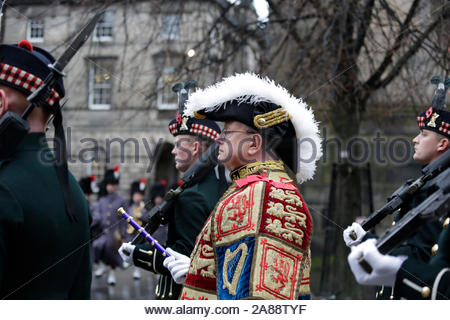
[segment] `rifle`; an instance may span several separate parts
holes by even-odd
[[[450,150],[447,150],[446,152],[426,166],[421,171],[422,175],[414,181],[410,180],[399,188],[389,197],[389,201],[384,206],[373,213],[361,223],[361,227],[366,231],[371,229],[374,227],[388,215],[389,215],[401,208],[401,206],[411,200],[414,195],[422,188],[425,183],[436,177],[450,166]],[[356,235],[353,231],[350,235],[355,241],[357,237]]]
[[[419,205],[408,212],[394,226],[387,230],[383,236],[377,240],[376,246],[380,253],[385,254],[389,253],[404,241],[408,239],[422,226],[426,223],[440,218],[450,213],[450,167],[443,172],[439,176],[430,187],[434,192]],[[364,269],[370,274],[373,268],[362,258],[358,261]]]

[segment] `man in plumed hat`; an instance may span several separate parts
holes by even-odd
[[[168,222],[168,236],[166,245],[171,253],[180,257],[189,256],[194,246],[195,240],[207,218],[210,214],[220,196],[221,186],[221,181],[215,170],[211,170],[200,182],[184,190],[175,201],[173,211],[169,213]],[[214,121],[184,117],[180,114],[169,123],[169,131],[174,137],[175,141],[172,153],[175,158],[176,167],[182,174],[189,169],[220,134],[220,128]],[[161,275],[156,288],[156,299],[178,299],[181,291],[181,284],[185,278],[172,277],[170,272],[163,264],[165,257],[150,244],[138,245],[132,245],[126,242],[119,251],[124,260],[142,268]],[[125,255],[124,250],[133,254]]]
[[[315,163],[321,156],[321,143],[316,122],[312,111],[303,101],[292,96],[282,87],[270,80],[250,73],[237,74],[203,90],[196,91],[187,102],[186,115],[225,122],[221,136],[217,141],[219,148],[218,160],[231,172],[232,184],[220,200],[197,238],[196,245],[190,257],[179,258],[176,254],[165,261],[173,276],[188,272],[180,299],[310,299],[309,280],[312,220],[297,184],[312,178],[315,170]],[[178,260],[186,262],[184,270]]]
[[[25,119],[21,117],[29,105],[27,97],[39,87],[51,72],[50,66],[55,60],[50,53],[38,47],[34,47],[27,41],[22,41],[17,45],[0,44],[0,134],[1,138],[0,157],[0,299],[86,299],[90,298],[91,268],[89,253],[89,230],[90,216],[88,204],[79,185],[71,173],[67,171],[67,163],[58,161],[58,155],[51,153],[45,137],[45,128],[51,114],[55,115],[55,128],[57,133],[63,130],[59,101],[65,94],[63,81],[59,80],[51,91],[48,99],[39,103]],[[10,142],[17,140],[19,127],[26,130],[25,136],[15,145]]]
[[[117,191],[120,179],[119,167],[115,165],[114,169],[110,169],[106,170],[104,178],[101,184],[100,192],[104,195],[99,198],[92,215],[98,217],[103,231],[101,235],[93,243],[95,262],[102,263],[109,267],[107,281],[108,285],[115,285],[116,281],[115,268],[122,265],[122,261],[117,251],[121,244],[126,238],[126,224],[124,224],[116,213],[118,208],[122,207],[128,211],[128,202],[126,198],[118,194]],[[94,273],[96,277],[101,277],[104,272],[104,268],[101,264]]]
[[[357,281],[364,285],[378,285],[383,287],[377,293],[379,298],[402,299],[448,299],[450,295],[450,236],[448,225],[450,220],[447,216],[444,221],[433,221],[421,226],[418,232],[403,245],[391,251],[390,255],[382,255],[376,247],[374,239],[367,239],[372,236],[363,230],[360,225],[355,223],[344,231],[344,239],[349,247],[353,247],[351,253],[348,258],[351,269]],[[431,163],[450,149],[450,113],[445,108],[445,98],[450,84],[450,80],[437,76],[430,81],[437,86],[432,104],[428,109],[417,116],[417,121],[420,132],[413,140],[415,153],[413,159],[424,165]],[[394,218],[395,222],[399,221],[408,211],[416,207],[435,191],[431,186],[438,177],[426,183],[410,202],[406,204]],[[358,260],[362,256],[371,264],[373,271],[369,274],[359,265]],[[359,237],[355,240],[351,239],[349,234],[353,230]]]

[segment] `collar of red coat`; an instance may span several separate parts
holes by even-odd
[[[249,163],[238,168],[233,170],[230,174],[231,179],[234,181],[239,180],[251,175],[260,175],[267,171],[271,171],[276,170],[281,171],[285,171],[284,163],[279,160],[270,160],[266,161],[262,161]]]
[[[259,175],[251,175],[239,180],[236,180],[235,182],[238,188],[254,183],[259,182],[261,181],[266,182],[275,187],[279,189],[292,190],[296,190],[296,188],[294,185],[285,183],[277,182],[273,180],[266,177],[267,175],[265,171],[263,174]]]

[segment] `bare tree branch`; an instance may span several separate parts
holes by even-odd
[[[379,82],[382,75],[389,66],[391,65],[394,54],[398,51],[401,46],[403,40],[407,34],[408,28],[421,0],[414,0],[413,4],[412,4],[408,13],[403,23],[395,40],[393,47],[387,51],[383,60],[379,67],[369,79],[366,83],[366,87],[378,88],[380,87]]]
[[[363,46],[366,34],[369,29],[367,26],[370,26],[371,21],[372,17],[373,8],[375,1],[376,0],[366,0],[366,2],[364,8],[362,17],[360,18],[360,22],[357,28],[358,35],[355,41],[354,48],[354,52],[355,56],[358,56],[362,47]]]

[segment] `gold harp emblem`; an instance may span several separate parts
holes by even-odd
[[[233,253],[230,249],[226,249],[223,268],[222,272],[223,282],[223,289],[228,288],[229,294],[236,295],[237,286],[243,269],[245,260],[248,254],[248,247],[245,243],[241,243]],[[239,252],[241,252],[241,255],[238,262],[237,261],[237,266],[233,275],[232,274],[232,279],[231,284],[228,278],[228,273],[227,275],[228,266],[229,262],[234,259]]]

